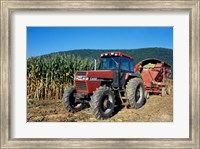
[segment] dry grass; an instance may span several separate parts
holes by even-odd
[[[122,106],[120,106],[116,107],[114,115],[110,119],[104,120],[97,120],[92,114],[90,110],[90,108],[85,109],[77,113],[70,113],[65,110],[62,104],[62,100],[29,100],[29,102],[27,102],[27,121],[30,122],[84,122],[136,122],[172,122],[173,120],[173,97],[171,96],[162,97],[159,95],[152,95],[146,102],[144,106],[142,108],[138,109],[128,109]]]

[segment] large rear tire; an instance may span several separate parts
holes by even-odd
[[[75,101],[74,92],[75,94],[76,90],[74,86],[69,88],[65,91],[65,92],[63,96],[63,104],[67,111],[73,113],[77,112],[83,109],[84,108],[84,104],[83,103],[79,103]]]
[[[141,107],[142,107],[145,102],[144,93],[144,84],[142,80],[143,79],[137,78],[133,78],[129,80],[126,86],[126,95],[128,99],[130,108],[134,108],[133,107],[137,109]]]
[[[100,86],[102,87],[97,88],[93,95],[92,95],[90,104],[93,115],[98,119],[106,119],[112,116],[113,112],[114,112],[115,100],[114,94],[109,87],[104,86]]]

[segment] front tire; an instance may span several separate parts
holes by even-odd
[[[75,99],[74,94],[76,91],[75,87],[71,87],[69,88],[65,91],[65,92],[63,96],[63,104],[67,111],[73,113],[77,112],[83,109],[84,108],[84,104],[82,103],[75,102]]]
[[[97,88],[93,95],[92,94],[90,105],[91,105],[91,109],[94,116],[98,119],[106,119],[112,116],[113,112],[114,112],[115,100],[114,94],[109,87],[103,86],[104,87],[100,86],[102,87]]]
[[[142,107],[145,102],[144,93],[144,84],[142,80],[143,79],[137,78],[133,78],[129,80],[126,86],[126,95],[129,101],[129,104],[130,108],[134,108],[133,107],[137,109],[141,107]]]

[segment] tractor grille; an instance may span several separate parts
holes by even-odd
[[[76,73],[78,74],[76,75],[81,76],[85,76],[86,74],[86,72],[80,72],[82,71]]]
[[[78,90],[87,90],[86,83],[87,82],[77,81],[76,84],[76,86]]]

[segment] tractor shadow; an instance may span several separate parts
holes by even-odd
[[[118,115],[118,112],[125,108],[130,109],[131,111],[132,107],[131,109],[129,105],[126,107],[125,105],[121,104],[117,104],[114,109],[113,115],[114,117],[117,113]],[[145,97],[142,105],[142,107],[146,104],[147,100]]]
[[[113,116],[114,116],[120,111],[125,108],[127,108],[125,106],[121,104],[122,105],[116,105],[114,109]]]
[[[143,107],[146,103],[148,99],[146,98],[145,97],[142,105]]]

